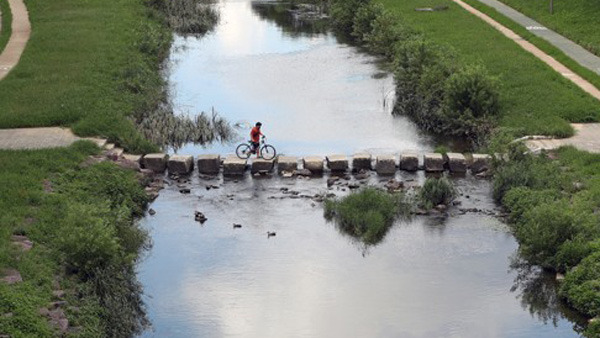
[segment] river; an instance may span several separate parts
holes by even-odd
[[[422,216],[396,223],[381,243],[366,248],[324,220],[322,207],[311,195],[330,193],[342,196],[350,192],[342,186],[327,187],[326,176],[309,179],[259,178],[203,178],[191,176],[191,194],[181,194],[175,182],[166,188],[151,206],[157,213],[142,219],[142,225],[150,231],[154,245],[137,267],[153,327],[143,337],[576,337],[580,319],[557,302],[553,277],[510,266],[518,246],[507,226],[491,214],[499,213],[491,198],[491,182],[469,176],[452,179],[461,192],[461,206],[451,208],[448,216]],[[435,143],[406,119],[389,114],[394,80],[379,69],[375,59],[313,27],[293,25],[279,13],[273,14],[265,2],[223,1],[218,4],[222,19],[214,32],[201,39],[178,37],[173,46],[169,79],[173,103],[180,115],[215,109],[229,120],[238,123],[242,140],[253,122],[261,121],[270,140],[281,153],[297,155],[341,153],[346,154],[364,150],[374,153],[431,150]],[[215,144],[204,147],[189,144],[178,151],[183,154],[232,153],[232,144]],[[397,173],[396,178],[414,185],[424,180],[425,174]],[[194,220],[194,211],[202,211],[208,219],[203,225]],[[369,184],[381,185],[383,180],[372,174]],[[460,208],[482,210],[478,212],[460,212]],[[266,232],[278,233],[270,238]]]

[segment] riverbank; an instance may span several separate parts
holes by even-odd
[[[600,155],[579,151],[571,147],[564,147],[541,156],[523,155],[522,145],[515,145],[510,154],[510,160],[497,166],[494,182],[494,198],[507,209],[514,233],[520,243],[520,255],[532,264],[538,265],[545,269],[565,274],[564,281],[561,285],[560,294],[573,308],[591,318],[600,315],[600,291],[597,286],[600,281],[600,221],[597,213],[600,202]],[[600,323],[596,320],[591,322],[585,333],[587,337],[597,337],[600,333]]]
[[[136,219],[142,214],[148,198],[135,172],[122,169],[111,163],[85,162],[88,157],[100,151],[91,142],[78,142],[68,148],[28,151],[0,151],[0,246],[0,335],[41,337],[59,334],[108,337],[133,336],[148,325],[134,268],[140,250],[149,244],[146,234],[137,227]],[[156,146],[144,139],[136,129],[133,120],[137,113],[161,104],[164,82],[159,69],[170,45],[171,33],[159,12],[146,6],[144,1],[86,2],[63,0],[49,2],[33,0],[27,2],[33,33],[20,62],[0,84],[0,128],[23,126],[70,126],[80,135],[105,136],[133,152],[156,151]]]
[[[98,0],[83,3],[72,0],[62,0],[49,2],[33,0],[26,3],[34,32],[18,65],[0,84],[0,128],[51,126],[70,126],[79,136],[103,136],[132,152],[152,152],[157,147],[145,140],[137,130],[132,120],[140,113],[154,108],[159,104],[164,83],[159,72],[160,63],[168,51],[171,39],[170,30],[163,22],[159,13],[146,7],[142,1],[115,1],[109,6]]]
[[[423,7],[421,3],[414,1],[399,2],[384,0],[380,2],[391,12],[400,17],[409,25],[437,44],[450,46],[464,63],[482,63],[492,76],[498,77],[499,85],[501,113],[498,125],[507,129],[515,136],[542,134],[563,137],[572,135],[573,131],[568,122],[587,122],[598,121],[600,117],[600,102],[587,95],[568,80],[545,65],[534,56],[523,50],[511,40],[507,39],[489,25],[464,10],[454,3],[436,2],[429,4],[430,7],[447,6],[447,10],[428,12],[415,11],[415,8]]]

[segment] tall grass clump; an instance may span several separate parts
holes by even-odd
[[[422,188],[419,190],[418,197],[419,204],[426,209],[430,209],[440,204],[447,205],[451,203],[457,195],[456,190],[450,181],[445,176],[440,178],[427,178]]]
[[[149,5],[165,13],[166,20],[171,28],[176,32],[183,35],[190,34],[203,34],[213,29],[219,19],[219,14],[213,5],[215,0],[146,0]]]
[[[325,201],[324,208],[325,217],[329,220],[334,220],[341,231],[349,235],[358,239],[368,245],[373,245],[379,243],[384,237],[396,218],[400,216],[408,216],[411,207],[405,195],[398,193],[392,194],[373,188],[366,188],[358,192],[353,193],[339,200],[329,199]]]

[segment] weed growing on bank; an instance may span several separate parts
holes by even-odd
[[[587,153],[568,147],[559,149],[556,153],[557,161],[544,156],[536,156],[525,154],[521,144],[512,144],[509,153],[509,161],[497,163],[494,179],[494,197],[507,209],[514,233],[520,244],[519,251],[522,257],[531,263],[547,269],[561,272],[567,274],[560,288],[560,295],[576,310],[590,317],[600,315],[600,267],[600,218],[597,213],[600,203],[600,155]],[[591,338],[597,330],[597,325],[591,324],[584,333]]]
[[[182,35],[191,34],[203,34],[213,29],[219,19],[219,13],[212,5],[216,1],[212,0],[146,0],[148,5],[164,13],[167,21],[172,30]]]
[[[381,241],[395,220],[400,216],[405,217],[409,215],[411,209],[411,205],[406,196],[401,193],[395,193],[393,194],[373,188],[366,188],[356,193],[353,193],[339,200],[329,199],[324,202],[324,212],[326,219],[335,221],[340,230],[345,233],[360,240],[367,245],[374,245]]]

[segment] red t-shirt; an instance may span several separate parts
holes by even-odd
[[[250,131],[251,141],[256,143],[260,142],[260,135],[262,135],[262,134],[258,127],[255,126],[251,131],[251,133]]]

